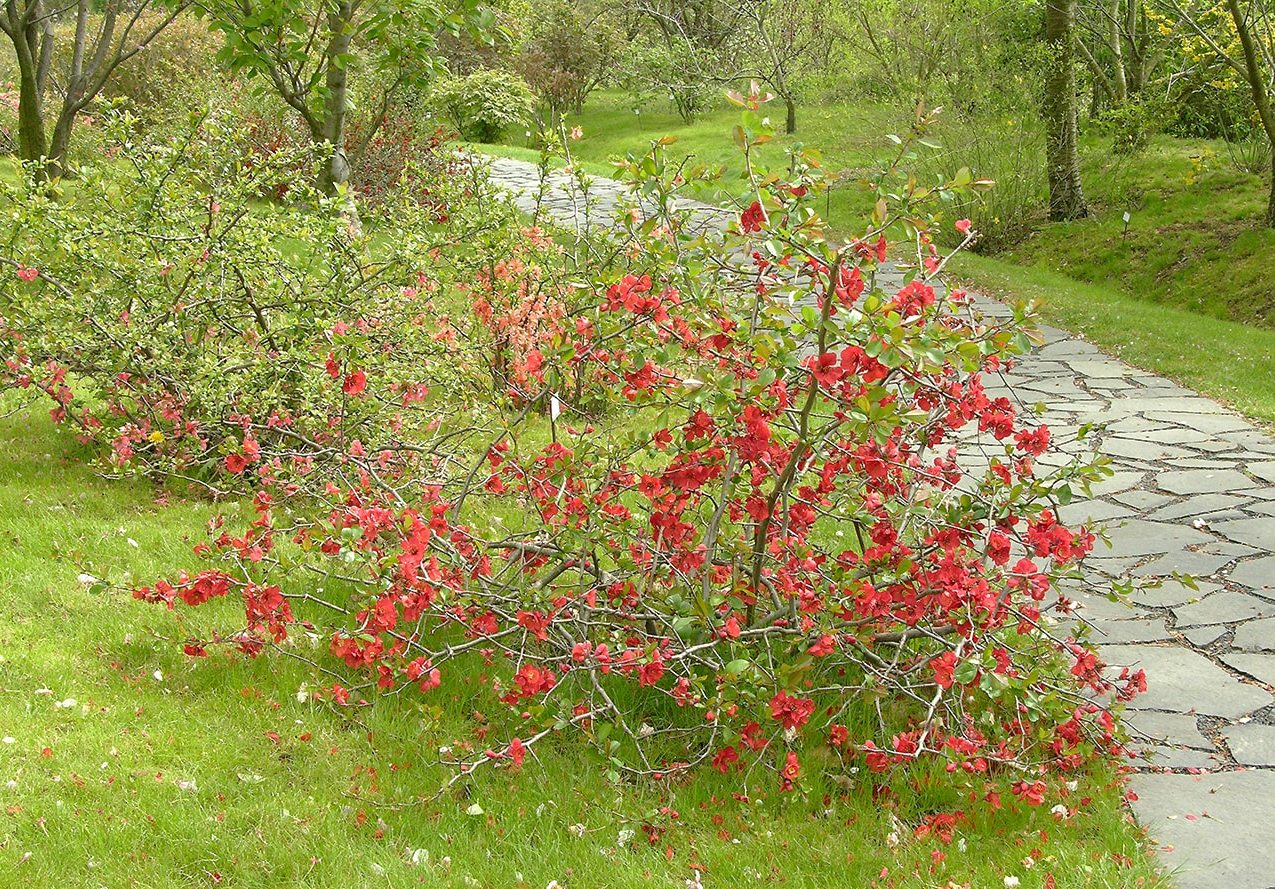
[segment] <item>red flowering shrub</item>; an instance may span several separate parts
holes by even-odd
[[[1098,471],[1081,465],[1043,471],[1048,432],[984,389],[981,374],[1008,368],[1027,342],[1016,324],[981,319],[963,292],[944,288],[925,214],[932,200],[961,184],[921,186],[892,166],[879,177],[877,211],[858,239],[835,245],[815,212],[822,171],[800,155],[775,172],[750,155],[748,193],[727,231],[701,233],[673,208],[681,177],[657,145],[627,169],[653,211],[620,210],[618,235],[592,234],[586,250],[558,250],[537,235],[495,236],[474,195],[454,193],[447,224],[414,236],[415,278],[403,280],[404,265],[345,261],[346,246],[319,250],[311,258],[340,288],[313,293],[287,279],[301,271],[281,261],[228,298],[204,280],[206,263],[223,263],[220,228],[184,244],[172,274],[146,281],[147,325],[177,324],[210,363],[173,367],[169,356],[110,346],[117,321],[58,361],[103,382],[105,404],[81,425],[100,441],[113,439],[117,463],[214,469],[252,492],[251,516],[216,521],[197,570],[135,589],[136,598],[177,608],[242,596],[243,623],[186,643],[194,655],[220,643],[253,655],[306,634],[326,639],[325,696],[340,707],[369,704],[393,689],[428,696],[445,686],[509,712],[504,728],[457,761],[458,777],[486,763],[517,765],[546,736],[575,733],[596,744],[612,774],[666,776],[703,763],[732,774],[763,765],[780,791],[800,786],[810,744],[877,772],[936,757],[977,796],[1044,800],[1049,781],[1118,746],[1113,718],[1094,698],[1114,691],[1092,649],[1055,630],[1045,613],[1071,609],[1057,584],[1094,545],[1092,530],[1060,525],[1055,506]],[[80,416],[46,363],[50,346],[21,341],[10,372],[53,394],[62,412]],[[879,272],[893,233],[917,245],[916,270],[904,287],[884,289]],[[256,325],[250,305],[273,308],[287,296],[305,301],[288,326]],[[746,153],[768,135],[752,95],[738,138]],[[13,258],[43,276],[22,286],[56,287],[40,255]],[[185,328],[179,318],[216,298],[229,301]],[[224,400],[194,402],[195,378]],[[1141,676],[1121,676],[1117,696],[1136,693]],[[285,283],[249,301],[272,275]],[[573,398],[588,379],[590,410]]]

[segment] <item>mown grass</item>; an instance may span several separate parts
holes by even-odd
[[[653,141],[669,135],[678,140],[668,149],[672,158],[688,157],[708,167],[720,167],[728,174],[700,196],[711,201],[736,192],[742,168],[740,152],[731,137],[732,128],[739,122],[739,110],[724,103],[688,124],[671,111],[648,107],[635,114],[630,99],[620,92],[600,92],[591,97],[582,113],[568,116],[566,126],[580,126],[585,137],[569,144],[573,155],[591,174],[611,175],[611,158],[645,153]],[[897,148],[886,135],[907,130],[911,117],[885,105],[811,106],[801,111],[798,132],[790,136],[780,133],[758,152],[769,163],[783,164],[786,150],[800,144],[821,160],[829,173],[839,174],[822,212],[833,227],[845,230],[861,228],[865,213],[870,211],[873,199],[850,180],[873,172]],[[535,161],[540,155],[522,134],[516,134],[500,145],[481,145],[481,151]],[[782,132],[782,106],[767,106],[778,109],[772,122]]]
[[[439,747],[471,736],[485,709],[495,716],[500,704],[452,685],[449,698],[405,695],[359,713],[357,723],[298,696],[310,668],[286,657],[187,659],[179,651],[180,640],[205,630],[218,614],[169,612],[116,593],[93,593],[80,575],[150,578],[190,564],[188,552],[213,508],[139,483],[103,480],[87,469],[85,452],[37,408],[0,419],[0,777],[5,809],[0,848],[9,885],[323,887],[371,886],[596,887],[681,886],[699,870],[704,886],[746,885],[928,887],[957,883],[996,888],[1013,875],[1026,887],[1125,887],[1161,885],[1109,774],[1090,774],[1066,802],[1079,810],[1072,819],[1014,806],[974,816],[951,843],[913,838],[910,831],[926,813],[971,807],[943,772],[915,771],[874,782],[831,766],[820,775],[818,751],[808,753],[804,796],[781,798],[764,779],[748,803],[730,798],[738,783],[710,773],[676,786],[610,786],[598,758],[565,739],[545,748],[517,774],[491,769],[429,803],[447,776],[431,764]]]

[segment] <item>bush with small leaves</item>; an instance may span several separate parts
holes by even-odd
[[[24,227],[52,226],[49,238],[5,237],[17,299],[7,307],[10,382],[40,389],[120,466],[193,476],[252,495],[213,523],[188,572],[135,587],[135,598],[182,610],[233,595],[244,608],[234,626],[194,629],[184,648],[193,657],[218,647],[312,659],[321,696],[339,711],[452,692],[487,716],[473,739],[445,745],[453,783],[482,768],[515,768],[546,737],[578,737],[610,778],[660,780],[703,766],[792,793],[812,767],[880,772],[936,761],[973,802],[1013,795],[1033,806],[1064,796],[1069,779],[1096,756],[1122,749],[1108,698],[1127,700],[1145,685],[1141,673],[1108,674],[1094,649],[1050,618],[1073,612],[1065,583],[1095,543],[1094,528],[1064,524],[1057,508],[1108,469],[1052,456],[1052,432],[983,384],[1029,346],[1022,309],[1007,321],[981,317],[968,295],[941,283],[948,255],[935,247],[931,208],[984,185],[967,177],[926,186],[900,168],[912,139],[874,180],[874,212],[854,239],[832,242],[817,212],[824,171],[799,151],[770,169],[756,149],[772,138],[758,90],[730,98],[744,110],[736,136],[747,170],[738,204],[723,225],[703,227],[679,205],[685,173],[660,143],[620,164],[640,200],[619,208],[614,231],[519,232],[485,211],[478,186],[450,190],[445,222],[414,219],[390,231],[416,265],[370,260],[321,217],[268,234],[245,203],[265,169],[156,204],[152,177],[134,212],[99,218],[82,237],[71,236],[74,210],[45,207],[37,193],[14,195]],[[904,281],[893,280],[886,261],[893,237],[914,251]],[[74,376],[102,389],[98,408],[71,390]],[[570,394],[583,374],[589,380],[590,408]],[[952,225],[965,245],[975,234],[963,219]],[[283,243],[310,243],[304,259]]]
[[[430,103],[438,114],[466,138],[479,142],[496,142],[509,131],[525,127],[531,119],[535,100],[528,86],[516,73],[505,70],[481,68],[461,77],[450,77],[440,80],[431,91]]]

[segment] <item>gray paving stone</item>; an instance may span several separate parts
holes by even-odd
[[[1134,515],[1134,511],[1126,506],[1105,500],[1094,499],[1073,501],[1058,510],[1059,521],[1071,525],[1088,522],[1108,522],[1115,519],[1121,519],[1130,517]]]
[[[1233,758],[1239,763],[1250,766],[1267,767],[1275,767],[1275,726],[1253,723],[1229,726],[1221,733]]]
[[[1158,509],[1146,516],[1154,521],[1175,521],[1192,518],[1231,508],[1247,502],[1251,499],[1240,495],[1219,493],[1192,496],[1180,501]]]
[[[1100,543],[1094,550],[1094,556],[1098,558],[1157,555],[1211,542],[1213,537],[1184,523],[1171,523],[1155,522],[1142,519],[1130,519],[1108,528],[1111,544],[1110,548],[1103,548]]]
[[[1185,712],[1235,719],[1275,702],[1275,697],[1257,687],[1240,681],[1199,653],[1179,646],[1114,645],[1099,647],[1104,659],[1113,667],[1134,666],[1146,670],[1148,691],[1132,700],[1129,708]]]
[[[1166,577],[1175,573],[1189,575],[1199,578],[1212,576],[1225,566],[1244,556],[1251,555],[1255,552],[1252,548],[1220,541],[1215,542],[1190,550],[1180,550],[1168,553],[1158,559],[1142,564],[1131,573],[1139,577]]]
[[[1132,802],[1134,813],[1160,845],[1160,858],[1171,871],[1175,889],[1269,889],[1273,884],[1269,850],[1275,847],[1275,771],[1246,771],[1201,775],[1179,774],[1139,774],[1130,780],[1138,799]]]
[[[1136,604],[1146,607],[1159,608],[1179,606],[1201,599],[1220,588],[1217,584],[1197,583],[1195,590],[1180,581],[1171,578],[1165,580],[1157,586],[1135,588],[1129,595],[1130,600]]]
[[[1196,602],[1173,608],[1177,626],[1182,627],[1231,623],[1263,617],[1275,616],[1275,605],[1244,593],[1229,591],[1221,591],[1209,595]]]
[[[1241,464],[1235,461],[1236,455],[1223,454],[1207,455],[1198,454],[1190,457],[1165,459],[1164,464],[1166,468],[1177,470],[1204,470],[1210,472],[1226,469],[1235,469]]]
[[[1199,469],[1166,472],[1159,475],[1156,479],[1157,486],[1168,492],[1181,495],[1236,491],[1256,487],[1257,483],[1243,473],[1233,469]]]
[[[1222,656],[1222,660],[1229,666],[1263,683],[1270,685],[1275,685],[1275,655],[1243,652],[1241,653],[1230,653]]]
[[[1224,760],[1215,752],[1164,745],[1151,745],[1143,748],[1143,760],[1137,764],[1144,768],[1151,768],[1181,770],[1191,769],[1205,771],[1216,769],[1225,764]]]
[[[1163,619],[1147,618],[1105,621],[1093,621],[1090,641],[1096,644],[1112,644],[1165,641],[1172,638]]]
[[[1242,584],[1258,592],[1269,595],[1275,593],[1275,555],[1242,562],[1230,572],[1229,578],[1236,583]]]
[[[1249,473],[1275,486],[1275,461],[1266,461],[1258,463],[1250,463],[1247,468]]]
[[[1207,433],[1192,429],[1181,427],[1178,423],[1148,420],[1144,418],[1140,418],[1142,422],[1155,424],[1158,428],[1153,429],[1139,433],[1139,437],[1149,440],[1177,444],[1193,444],[1213,440],[1211,436]]]
[[[1210,524],[1214,530],[1234,541],[1269,551],[1275,550],[1275,518],[1263,517],[1254,517]]]
[[[1144,415],[1151,419],[1163,421],[1176,426],[1182,426],[1202,432],[1221,434],[1231,432],[1247,432],[1252,430],[1251,424],[1238,417],[1222,413],[1214,414],[1200,414],[1178,413],[1151,410]]]
[[[1113,495],[1111,499],[1115,500],[1135,509],[1147,511],[1175,501],[1173,497],[1162,493],[1138,489],[1134,489]]]
[[[1275,652],[1275,618],[1257,619],[1240,625],[1236,630],[1232,644],[1237,648],[1249,652]]]
[[[1228,627],[1224,625],[1213,625],[1188,628],[1181,631],[1183,636],[1193,645],[1198,648],[1207,648],[1223,637],[1228,632]]]
[[[1092,485],[1091,489],[1094,497],[1102,498],[1128,490],[1137,486],[1146,474],[1142,472],[1116,471],[1112,476]]]
[[[1181,746],[1210,751],[1214,749],[1213,743],[1199,731],[1196,717],[1179,713],[1165,713],[1153,711],[1128,711],[1125,721],[1134,734],[1162,744]]]
[[[1119,437],[1108,437],[1103,440],[1101,448],[1103,453],[1114,456],[1150,461],[1189,456],[1193,453],[1185,448],[1160,442]]]

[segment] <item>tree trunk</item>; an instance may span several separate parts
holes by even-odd
[[[1244,67],[1255,107],[1272,150],[1272,182],[1265,222],[1268,227],[1275,228],[1275,114],[1262,65],[1262,58],[1254,40],[1248,22],[1237,0],[1225,0],[1235,26],[1244,57]]]
[[[75,112],[64,109],[55,124],[48,151],[47,173],[50,178],[60,178],[66,173],[66,160],[69,148],[75,116]]]
[[[19,56],[20,76],[18,122],[19,157],[24,161],[37,162],[45,155],[46,142],[41,95],[33,72],[28,77],[28,70]]]
[[[319,187],[330,196],[349,181],[349,166],[345,151],[345,132],[348,98],[348,75],[344,58],[350,51],[353,29],[351,22],[353,12],[352,3],[345,0],[328,14],[329,41],[326,53],[326,95],[321,126],[321,138],[331,150],[330,158],[320,175]]]
[[[1129,94],[1129,89],[1123,50],[1123,42],[1121,32],[1121,10],[1122,0],[1114,0],[1110,15],[1109,30],[1109,47],[1113,57],[1113,78],[1117,104],[1122,104],[1127,101]]]
[[[29,25],[25,27],[15,27],[10,36],[19,70],[19,93],[18,126],[19,157],[24,161],[37,162],[44,157],[46,150],[43,93],[41,78],[41,51],[37,42],[37,32],[35,27]]]
[[[1053,56],[1045,86],[1044,109],[1049,190],[1049,217],[1053,222],[1085,217],[1088,213],[1081,184],[1078,148],[1078,130],[1074,56],[1074,38],[1075,0],[1046,0],[1045,15],[1045,37]]]
[[[1275,139],[1271,139],[1271,183],[1266,216],[1266,225],[1271,228],[1275,228]]]
[[[333,196],[345,191],[340,203],[340,214],[351,238],[361,238],[363,230],[357,204],[353,192],[349,190],[350,166],[345,144],[349,96],[349,82],[346,57],[351,50],[355,9],[351,0],[343,0],[328,14],[329,42],[326,53],[326,95],[321,126],[321,138],[330,150],[329,159],[321,171],[318,185],[324,193]]]
[[[796,108],[795,102],[791,97],[785,96],[784,98],[786,109],[786,114],[785,133],[790,134],[795,133],[797,129]]]

